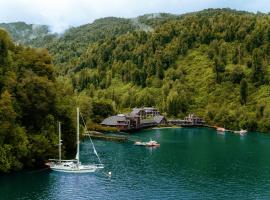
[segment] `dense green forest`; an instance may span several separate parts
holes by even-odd
[[[15,41],[18,43],[28,45],[32,45],[36,46],[38,45],[34,45],[37,39],[38,41],[43,40],[44,42],[44,37],[49,35],[53,35],[56,36],[55,34],[51,34],[48,26],[44,25],[27,24],[24,22],[16,22],[12,23],[0,23],[0,27],[4,28],[6,30],[11,33],[14,40]]]
[[[238,129],[243,128],[251,130],[269,131],[270,127],[269,80],[270,32],[270,16],[266,14],[255,14],[224,9],[211,9],[176,17],[172,16],[164,20],[154,19],[153,31],[145,31],[137,30],[115,37],[102,40],[90,45],[74,64],[72,73],[68,72],[65,76],[70,78],[72,86],[75,90],[99,100],[109,101],[118,112],[123,112],[135,106],[156,106],[169,117],[182,117],[189,113],[193,112],[206,119],[209,124],[223,126],[232,129]],[[151,20],[147,18],[143,21]]]
[[[4,30],[0,29],[0,126],[0,172],[8,172],[12,170],[19,170],[25,167],[32,167],[43,164],[45,159],[55,156],[58,141],[56,124],[57,126],[57,121],[62,121],[65,134],[64,139],[69,145],[67,150],[70,151],[75,147],[74,123],[71,117],[74,113],[68,104],[61,104],[66,99],[57,93],[62,90],[62,86],[57,84],[52,63],[47,50],[43,49],[33,49],[14,44],[8,35]]]
[[[0,89],[1,93],[0,104],[0,143],[0,171],[7,171],[36,165],[51,156],[55,155],[57,139],[56,129],[57,121],[63,121],[63,134],[67,152],[71,152],[74,145],[74,113],[76,105],[80,106],[89,126],[95,127],[104,117],[120,112],[128,112],[132,107],[145,106],[156,106],[169,118],[181,118],[192,112],[204,118],[209,124],[223,126],[230,129],[244,129],[270,132],[270,76],[270,14],[257,13],[257,14],[226,9],[210,9],[184,15],[156,14],[145,15],[133,19],[111,18],[98,19],[91,24],[69,29],[62,35],[45,32],[32,38],[21,40],[18,30],[14,34],[14,28],[5,27],[12,36],[15,41],[33,47],[41,47],[49,49],[35,49],[14,44],[5,31],[1,30],[0,35]],[[23,25],[21,31],[25,29]]]

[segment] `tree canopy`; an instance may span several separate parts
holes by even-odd
[[[73,126],[66,124],[69,120],[68,114],[59,109],[59,98],[63,98],[57,95],[56,86],[57,84],[51,60],[47,50],[43,49],[36,49],[26,48],[22,46],[13,44],[9,36],[4,30],[0,30],[0,87],[0,165],[0,172],[7,172],[11,170],[18,170],[24,167],[32,167],[41,164],[50,156],[54,156],[56,149],[57,138],[56,127],[57,121],[63,121],[67,130],[66,135],[73,130]],[[66,107],[63,111],[70,112]]]
[[[12,169],[20,169],[24,166],[32,166],[55,154],[57,141],[56,128],[57,121],[63,121],[64,142],[67,153],[72,152],[75,146],[74,125],[75,107],[80,106],[88,124],[98,123],[104,118],[115,113],[128,112],[132,107],[147,106],[155,106],[169,118],[178,118],[183,117],[189,113],[195,113],[206,120],[210,125],[219,125],[231,129],[238,129],[242,128],[251,130],[270,131],[270,87],[269,83],[270,43],[270,14],[257,14],[226,9],[209,9],[198,12],[181,15],[160,14],[146,15],[134,19],[106,18],[97,20],[91,24],[69,29],[62,35],[46,34],[24,42],[26,44],[37,47],[44,47],[48,49],[34,49],[14,44],[6,32],[0,29],[0,145],[0,171],[8,171]],[[12,28],[7,28],[17,42],[20,35],[12,34]]]

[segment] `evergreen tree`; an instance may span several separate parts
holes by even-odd
[[[248,93],[248,84],[246,80],[244,79],[242,79],[240,83],[240,97],[241,103],[242,105],[246,105],[247,101]]]
[[[256,48],[256,49],[253,50],[252,55],[252,79],[255,84],[256,82],[256,85],[260,85],[264,83],[265,81],[265,73],[263,63],[263,53],[261,49]]]

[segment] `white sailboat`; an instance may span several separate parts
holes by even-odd
[[[80,149],[79,130],[79,119],[80,117],[79,108],[77,108],[77,149],[76,158],[72,160],[62,160],[61,157],[61,147],[62,143],[61,136],[61,125],[59,122],[59,159],[50,159],[48,164],[51,170],[60,172],[77,173],[85,173],[94,172],[98,169],[104,168],[103,164],[102,164],[96,151],[93,143],[90,137],[90,140],[93,146],[94,152],[96,155],[100,163],[101,164],[95,164],[87,165],[81,164],[80,159]]]

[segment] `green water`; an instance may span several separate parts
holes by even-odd
[[[119,143],[104,141],[94,141],[101,158],[105,165],[105,169],[96,173],[84,174],[69,174],[49,171],[33,172],[27,172],[10,175],[0,175],[0,199],[35,199],[39,200],[54,199],[174,199],[270,199],[270,136],[256,133],[250,133],[244,137],[230,133],[221,136],[211,129],[198,129],[180,128],[178,129],[163,129],[142,131],[133,135],[133,139],[139,138],[146,141],[151,137],[161,144],[160,148],[153,149],[135,146],[131,143]],[[94,157],[91,151],[90,141],[85,141],[81,146],[81,155],[83,164],[94,161]],[[112,177],[107,176],[108,171],[112,171]]]

